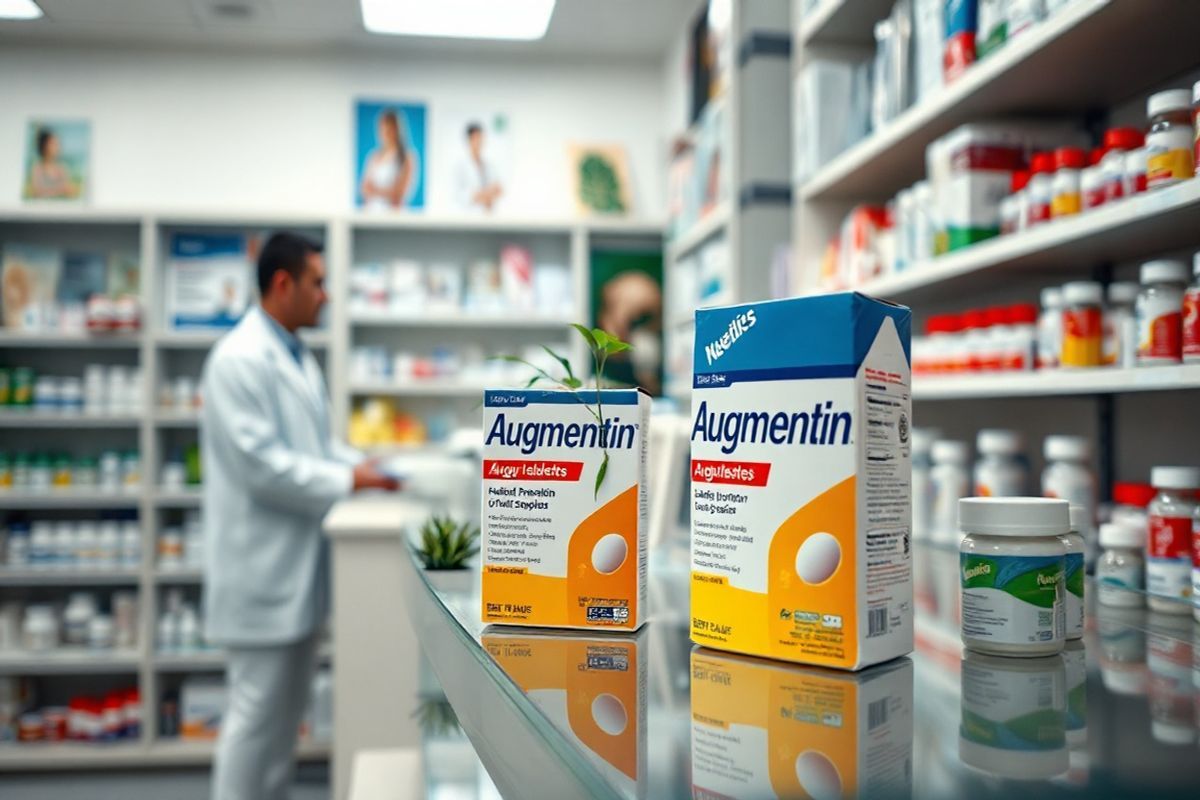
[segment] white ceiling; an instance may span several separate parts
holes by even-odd
[[[107,44],[186,45],[232,47],[383,49],[398,53],[554,55],[656,58],[663,55],[701,5],[702,0],[558,0],[546,37],[536,42],[504,42],[367,35],[362,26],[358,0],[36,0],[45,12],[45,18],[33,22],[0,21],[0,39],[11,42],[87,42]],[[241,15],[221,15],[219,7],[231,7]]]

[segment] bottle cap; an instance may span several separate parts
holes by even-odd
[[[1122,281],[1109,284],[1107,288],[1107,299],[1110,304],[1127,304],[1135,302],[1139,291],[1139,284],[1131,281]]]
[[[965,465],[968,459],[968,447],[965,442],[952,440],[937,440],[931,448],[931,459],[936,463],[947,463]]]
[[[1031,303],[1019,303],[1008,306],[1008,313],[1011,324],[1036,324],[1038,313],[1038,309],[1036,305]]]
[[[1043,309],[1056,309],[1061,307],[1063,301],[1062,290],[1058,287],[1046,287],[1040,291],[1040,303]]]
[[[1188,270],[1183,262],[1171,260],[1155,260],[1144,263],[1141,267],[1139,275],[1142,284],[1163,283],[1167,282],[1176,283],[1186,283],[1188,279]]]
[[[1011,498],[987,498],[973,497],[960,499],[958,505],[959,528],[964,532],[991,535],[1024,536],[1054,536],[1070,533],[1069,505],[1066,500],[1027,497]]]
[[[1088,152],[1087,163],[1088,167],[1098,165],[1106,154],[1108,149],[1104,147],[1097,147]]]
[[[1017,170],[1012,175],[1010,183],[1010,189],[1011,193],[1015,193],[1024,189],[1027,185],[1031,176],[1030,171],[1026,170]]]
[[[1009,308],[1004,306],[994,306],[984,310],[986,321],[988,326],[1003,325],[1011,324],[1012,321]]]
[[[1103,298],[1103,288],[1100,283],[1089,281],[1076,281],[1065,284],[1062,288],[1063,303],[1068,306],[1079,305],[1101,305]]]
[[[1043,452],[1045,459],[1050,461],[1065,460],[1078,460],[1090,458],[1090,447],[1087,439],[1078,436],[1062,435],[1049,435],[1044,441]]]
[[[1192,467],[1166,466],[1156,466],[1151,469],[1151,483],[1156,489],[1190,490],[1200,488],[1200,468]]]
[[[939,439],[941,433],[938,429],[924,428],[913,428],[911,431],[911,443],[913,454],[931,454],[932,445]]]
[[[1084,167],[1086,163],[1086,156],[1084,152],[1081,148],[1071,147],[1064,147],[1054,150],[1054,162],[1056,169],[1080,169]]]
[[[1001,429],[983,429],[978,432],[976,446],[979,453],[983,455],[1017,455],[1021,453],[1023,443],[1021,435],[1016,431]]]
[[[1154,487],[1149,484],[1132,482],[1114,482],[1113,487],[1112,499],[1115,504],[1144,508],[1152,501],[1156,493]]]
[[[1042,152],[1033,154],[1031,162],[1031,174],[1048,174],[1054,172],[1054,158],[1053,153],[1047,152]]]
[[[962,331],[966,327],[962,316],[957,314],[947,314],[942,316],[943,332],[950,333],[957,333]]]
[[[1159,92],[1150,96],[1147,102],[1147,116],[1154,117],[1170,111],[1190,110],[1192,100],[1191,93],[1184,89],[1176,89]]]
[[[1144,135],[1139,129],[1130,127],[1111,128],[1105,132],[1103,143],[1105,149],[1131,150],[1144,146]]]
[[[1079,533],[1091,527],[1092,521],[1089,517],[1088,510],[1085,506],[1072,504],[1069,508],[1070,531],[1074,533]]]
[[[963,329],[986,329],[991,324],[988,320],[985,311],[981,309],[972,309],[965,312],[961,315],[962,325]]]
[[[1193,86],[1193,91],[1192,96],[1194,104],[1200,104],[1200,81],[1197,81]]]
[[[1146,537],[1146,531],[1124,522],[1112,522],[1099,525],[1099,543],[1101,547],[1139,548],[1144,546]]]

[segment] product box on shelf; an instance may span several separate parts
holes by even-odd
[[[188,677],[182,684],[180,695],[180,737],[184,739],[199,740],[210,740],[216,738],[220,724],[228,703],[228,688],[220,679]]]
[[[632,636],[545,635],[495,631],[483,634],[481,641],[490,656],[555,726],[584,753],[612,783],[623,787],[628,797],[645,797],[647,741],[647,665],[644,646],[646,632]]]
[[[693,373],[691,585],[691,638],[699,644],[756,655],[854,670],[910,652],[913,644],[911,559],[910,436],[910,310],[856,293],[840,293],[697,311]]]
[[[691,654],[691,741],[693,797],[705,800],[732,797],[906,797],[912,794],[910,762],[914,732],[913,665],[908,658],[853,674],[779,664],[698,649]]]
[[[639,390],[526,390],[486,390],[483,415],[482,592],[482,622],[518,625],[634,630],[644,622],[646,595],[646,468],[650,397]]]

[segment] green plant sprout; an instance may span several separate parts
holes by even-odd
[[[443,517],[433,516],[423,524],[420,531],[421,545],[418,554],[427,570],[453,570],[465,568],[467,561],[479,551],[477,544],[480,532],[478,527],[473,527],[466,523],[459,524],[449,516]]]
[[[527,382],[524,388],[531,388],[544,381],[571,392],[597,421],[599,438],[603,452],[603,458],[595,479],[594,488],[594,500],[597,496],[606,476],[609,463],[607,433],[601,394],[604,384],[604,370],[610,355],[633,349],[631,345],[600,328],[591,328],[572,322],[571,327],[579,333],[588,345],[595,369],[595,407],[586,402],[578,392],[585,384],[574,373],[569,360],[545,345],[541,347],[565,370],[565,377],[556,377],[535,364],[516,356],[502,355],[495,358],[530,367],[535,373]]]

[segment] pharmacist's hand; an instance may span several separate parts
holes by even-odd
[[[400,487],[400,482],[395,478],[381,471],[376,461],[372,460],[367,460],[360,463],[353,468],[353,491],[359,491],[370,489],[377,489],[387,491],[397,491]]]

